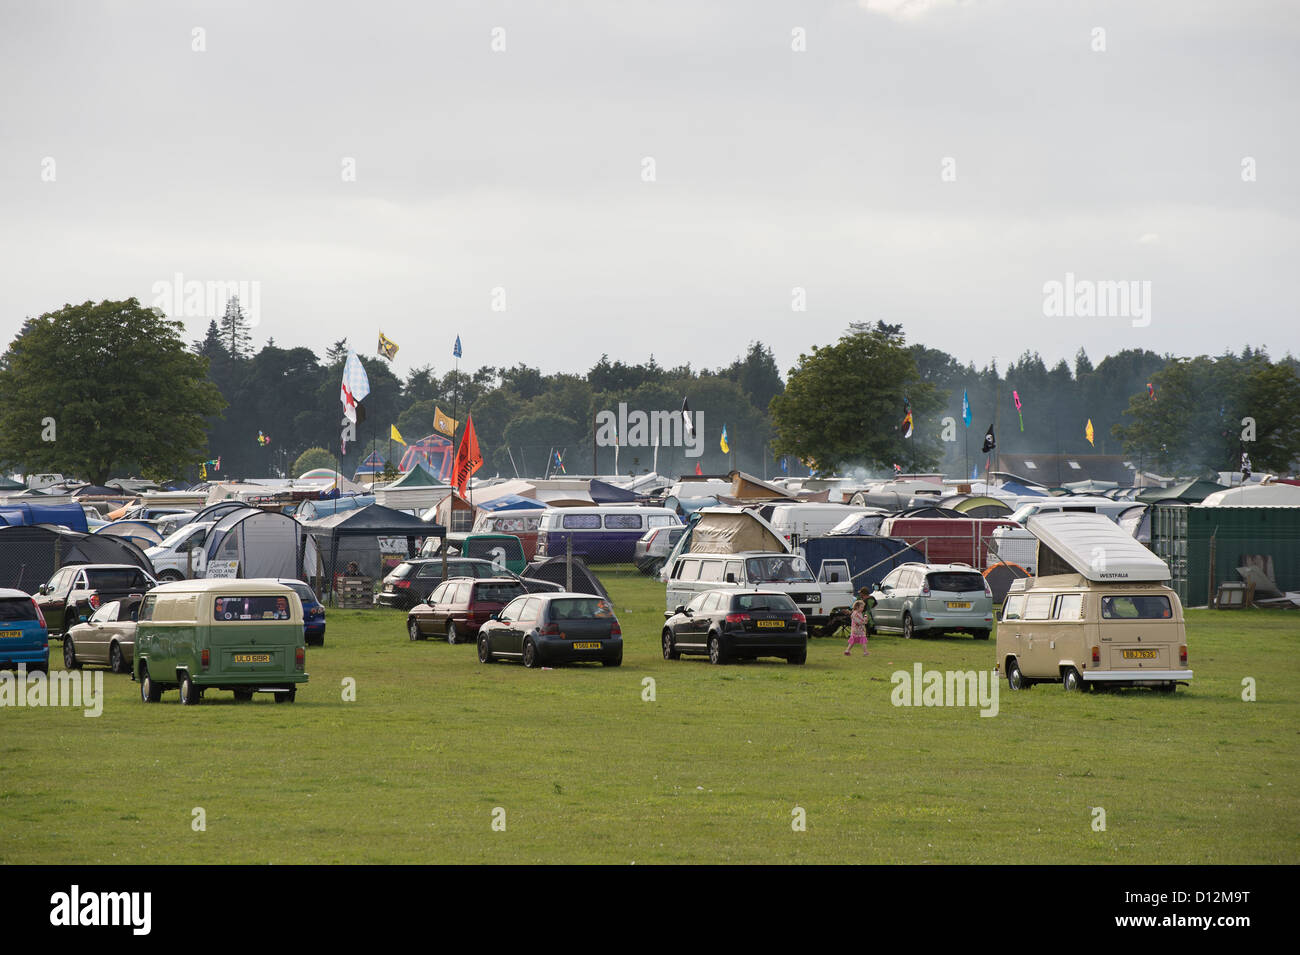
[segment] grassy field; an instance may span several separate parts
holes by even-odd
[[[582,862],[1293,863],[1300,861],[1300,613],[1190,611],[1189,644],[1196,680],[1170,697],[1143,690],[1072,696],[1051,685],[1012,695],[1002,684],[999,715],[982,719],[975,708],[904,708],[891,705],[891,673],[920,664],[941,670],[991,668],[993,644],[962,638],[875,638],[871,657],[844,657],[842,640],[815,639],[804,668],[777,661],[713,667],[701,658],[668,663],[660,656],[663,586],[632,574],[605,578],[625,630],[625,665],[530,671],[516,665],[479,665],[473,647],[409,642],[397,611],[330,611],[327,646],[307,652],[311,680],[293,705],[235,704],[229,693],[213,693],[197,708],[180,707],[172,691],[159,706],[144,706],[130,677],[105,674],[106,703],[99,719],[71,709],[0,709],[0,863]],[[1242,702],[1242,678],[1256,678],[1258,702]],[[791,830],[795,806],[806,811],[807,831]],[[342,701],[344,678],[356,680],[356,702]],[[1106,810],[1106,831],[1093,831],[1094,806]],[[643,701],[643,678],[655,679],[655,702]],[[191,828],[197,806],[206,814],[206,832]],[[491,828],[495,808],[505,809],[505,831]]]

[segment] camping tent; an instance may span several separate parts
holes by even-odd
[[[360,482],[368,478],[372,480],[384,472],[386,460],[383,455],[376,450],[366,457],[357,467],[352,480]]]
[[[88,528],[85,511],[80,504],[69,502],[53,502],[25,501],[9,503],[0,508],[0,526],[26,526],[40,524],[47,524],[63,526],[85,534]]]
[[[147,549],[160,543],[163,537],[155,526],[145,521],[137,520],[119,520],[98,527],[93,533],[110,535],[126,539],[143,549]]]
[[[189,523],[195,523],[216,521],[230,512],[246,509],[247,505],[242,502],[234,500],[222,500],[207,506],[197,512]]]
[[[917,548],[898,538],[875,536],[857,536],[838,535],[809,539],[800,548],[814,574],[819,574],[823,560],[842,559],[848,561],[852,584],[855,590],[865,586],[874,590],[883,578],[899,565],[912,561],[925,562],[924,554]]]
[[[881,524],[887,515],[882,510],[878,509],[872,512],[864,512],[852,514],[846,517],[842,521],[829,531],[827,536],[872,536],[877,534]]]
[[[412,509],[420,511],[435,506],[453,491],[451,487],[436,476],[421,464],[417,464],[399,478],[374,493],[375,502],[386,507],[404,510]]]
[[[589,492],[592,501],[597,504],[608,504],[635,503],[638,495],[634,491],[613,485],[599,479],[593,478],[590,483]]]
[[[27,526],[0,526],[0,587],[13,587],[30,593],[47,581],[57,568],[71,563],[103,563],[132,564],[142,568],[152,575],[155,569],[142,550],[127,540],[109,535],[92,535],[71,531],[66,528],[43,524]]]
[[[1145,504],[1152,504],[1159,501],[1180,501],[1184,503],[1201,503],[1211,494],[1228,489],[1223,485],[1213,481],[1200,479],[1188,481],[1168,487],[1153,487],[1142,490],[1136,497],[1136,501]]]
[[[264,577],[301,579],[304,573],[311,574],[315,571],[314,551],[303,549],[306,533],[303,527],[291,516],[252,507],[226,512],[209,531],[204,547],[205,559],[204,576]]]
[[[346,511],[305,523],[305,530],[315,541],[320,550],[322,561],[321,574],[327,578],[326,590],[330,589],[335,576],[352,561],[357,562],[359,575],[374,578],[381,577],[383,555],[391,553],[405,558],[419,553],[420,540],[432,536],[445,538],[446,530],[443,526],[422,521],[418,517],[377,504],[372,504],[362,508]]]
[[[1016,563],[1004,561],[990,565],[983,574],[992,594],[994,605],[1003,603],[1012,583],[1016,580],[1030,576],[1026,569]]]
[[[1210,494],[1200,503],[1204,506],[1300,506],[1300,487],[1288,484],[1253,484],[1230,488]]]
[[[965,516],[975,518],[989,518],[1004,517],[1012,514],[1012,508],[1003,501],[988,496],[972,496],[951,505],[952,509]]]
[[[349,494],[341,496],[322,499],[308,499],[300,502],[294,512],[295,517],[301,521],[308,521],[318,519],[344,511],[357,509],[376,503],[376,495],[364,495]]]
[[[403,455],[398,469],[404,473],[409,471],[418,465],[422,466],[444,483],[451,481],[454,457],[454,447],[450,439],[440,434],[430,434],[410,444]]]
[[[565,557],[554,557],[530,563],[526,568],[522,576],[558,584],[562,586],[569,586],[569,575]],[[609,595],[599,580],[580,557],[572,557],[572,592],[592,594],[609,600]]]

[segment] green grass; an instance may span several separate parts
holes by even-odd
[[[999,716],[982,719],[975,708],[895,708],[889,675],[899,668],[988,669],[993,645],[964,638],[873,638],[871,657],[843,657],[841,639],[815,639],[804,668],[768,661],[717,668],[698,658],[667,663],[659,653],[664,587],[635,574],[607,576],[627,641],[623,668],[578,667],[532,672],[513,664],[479,665],[473,647],[408,642],[400,612],[330,611],[327,646],[307,652],[311,680],[290,707],[261,696],[248,705],[214,692],[198,708],[182,708],[171,691],[158,706],[143,706],[130,678],[105,674],[106,706],[97,720],[70,709],[0,709],[0,863],[249,862],[873,862],[1294,863],[1300,860],[1300,711],[1299,614],[1255,611],[1189,613],[1189,643],[1196,680],[1170,697],[1143,690],[1072,696],[1051,685],[1012,695],[1002,683]],[[1241,679],[1256,678],[1258,702],[1241,701]],[[641,700],[644,677],[657,680],[655,703]],[[795,806],[807,813],[807,832],[791,831]],[[341,683],[355,678],[357,702],[342,702]],[[206,810],[206,832],[190,828],[195,806]],[[490,828],[495,806],[506,809],[506,831]],[[1106,809],[1106,832],[1090,828],[1096,806]]]

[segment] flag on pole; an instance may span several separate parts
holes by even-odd
[[[962,418],[965,426],[969,429],[972,419],[972,413],[967,391],[966,389],[963,389],[962,406]]]
[[[681,414],[684,422],[685,432],[687,436],[693,437],[694,433],[694,428],[688,404],[687,398],[684,396],[681,410]]]
[[[268,435],[265,435],[259,428],[257,440],[260,447],[270,445],[271,441]]]
[[[1095,447],[1094,437],[1095,435],[1093,424],[1090,418],[1087,421],[1085,431],[1085,436],[1089,443]]]
[[[453,350],[454,357],[458,358],[462,357],[462,349],[460,336],[457,334]]]
[[[460,495],[464,497],[470,477],[482,466],[483,461],[475,433],[471,415],[467,420],[467,425],[456,453],[453,472],[455,488]]]
[[[721,435],[720,446],[723,453],[729,453],[728,437],[726,425],[724,424]]]
[[[1013,389],[1013,396],[1015,407],[1017,408],[1019,419],[1020,430],[1023,434],[1024,429],[1023,422],[1022,403],[1017,391]]]
[[[343,373],[340,395],[344,408],[344,415],[353,423],[357,422],[357,405],[370,393],[370,387],[365,369],[357,355],[349,350]]]
[[[434,428],[435,430],[450,436],[455,434],[458,424],[456,420],[447,415],[439,408],[435,405]]]
[[[996,449],[996,445],[994,431],[992,423],[984,437],[982,448],[982,453],[988,453]]]
[[[1148,390],[1148,394],[1151,400],[1154,401],[1156,400],[1156,394],[1154,385],[1149,381],[1146,386]]]
[[[567,474],[567,470],[565,468],[560,451],[556,450],[554,453],[554,466],[560,470],[563,473]]]
[[[782,456],[780,463],[781,470],[783,474],[788,474],[788,459],[786,456]]]
[[[894,470],[897,475],[901,475],[902,471],[901,466],[894,462],[893,466]]]
[[[382,356],[391,361],[400,347],[395,342],[388,338],[380,330],[378,340],[378,351]]]
[[[914,422],[910,407],[910,400],[905,397],[904,400],[905,416],[900,426],[900,431],[904,440],[912,436],[914,428]]]
[[[390,425],[390,439],[398,442],[403,445],[407,444],[396,427],[395,425]]]

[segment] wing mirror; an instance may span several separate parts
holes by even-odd
[[[730,584],[736,583],[736,577],[734,573],[728,573],[726,576],[726,582]]]

